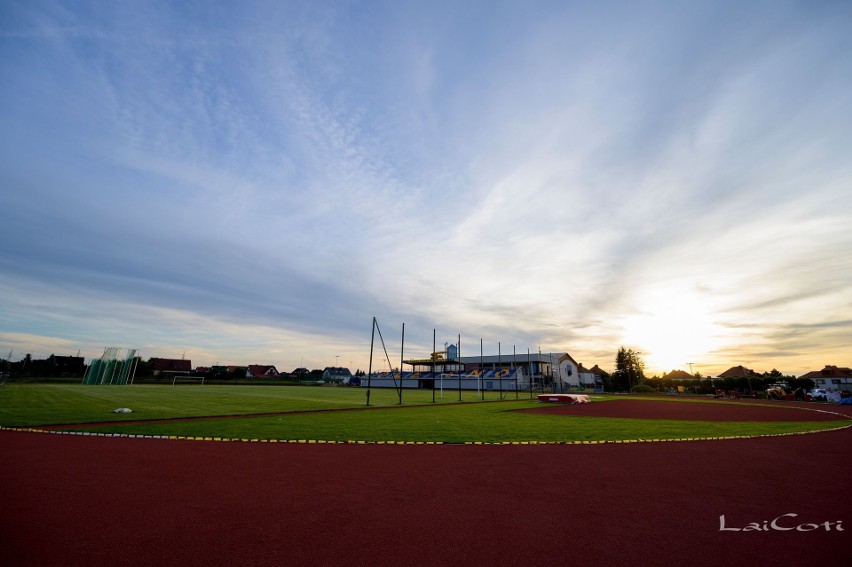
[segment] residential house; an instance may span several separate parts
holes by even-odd
[[[683,381],[691,381],[696,380],[695,376],[683,370],[677,369],[667,373],[663,373],[662,379],[668,380]]]
[[[188,374],[192,371],[191,360],[183,359],[175,359],[151,358],[150,361],[152,371],[154,376],[172,376],[178,374]]]
[[[341,383],[352,376],[351,372],[348,368],[338,367],[326,367],[323,372],[322,376],[322,380],[326,382],[337,383]]]
[[[300,381],[307,380],[310,373],[310,371],[306,368],[301,367],[296,369],[289,375],[292,380]]]
[[[832,391],[852,391],[852,369],[845,367],[839,367],[831,365],[826,365],[822,370],[809,372],[799,377],[801,379],[808,379],[813,380],[816,388],[823,388]]]
[[[274,365],[249,365],[246,370],[246,379],[271,378],[278,378],[280,374],[279,373]]]
[[[718,378],[743,378],[760,377],[760,375],[754,371],[743,366],[739,364],[739,366],[732,367],[722,373],[718,375]]]
[[[597,364],[590,369],[585,368],[581,363],[578,367],[579,387],[602,387],[604,377],[606,374]]]

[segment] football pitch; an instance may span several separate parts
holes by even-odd
[[[461,391],[453,390],[436,391],[426,390],[404,390],[402,405],[395,389],[372,389],[368,408],[365,388],[302,386],[260,386],[140,385],[124,386],[24,385],[9,384],[0,391],[0,423],[1,427],[202,439],[355,443],[592,443],[732,438],[805,433],[849,426],[848,418],[823,411],[816,421],[814,411],[789,404],[770,411],[770,418],[753,416],[760,404],[734,403],[703,398],[657,398],[639,418],[627,411],[620,418],[618,408],[635,409],[638,402],[648,399],[619,396],[594,396],[592,406],[610,410],[599,415],[569,406],[558,412],[540,411],[547,405],[530,398],[529,392],[498,392]],[[668,420],[660,409],[671,408],[670,403],[682,408],[707,409],[706,405],[738,412],[719,418],[703,413]],[[131,408],[132,414],[115,414],[116,408]]]

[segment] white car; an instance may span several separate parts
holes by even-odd
[[[808,395],[812,401],[828,401],[829,396],[828,393],[825,389],[814,389],[808,393]]]

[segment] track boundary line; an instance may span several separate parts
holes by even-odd
[[[851,424],[843,426],[819,430],[769,434],[650,439],[592,440],[554,441],[500,441],[496,442],[476,441],[469,441],[458,443],[439,441],[347,440],[289,439],[272,439],[182,436],[164,435],[149,435],[118,433],[105,433],[56,430],[28,427],[8,427],[0,426],[0,431],[95,437],[196,441],[289,444],[370,445],[398,445],[489,446],[550,445],[597,445],[713,441],[782,437],[815,434],[852,428]]]

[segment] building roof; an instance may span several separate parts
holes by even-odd
[[[72,356],[59,356],[52,354],[47,360],[51,365],[58,366],[82,368],[85,366],[84,357]]]
[[[154,371],[165,371],[188,372],[192,370],[191,364],[191,360],[185,359],[175,359],[153,358],[151,360]]]
[[[805,379],[830,378],[852,378],[852,369],[845,367],[839,367],[831,365],[826,365],[822,370],[809,372],[801,376],[800,378]]]
[[[247,368],[247,376],[259,377],[262,376],[277,376],[279,373],[274,365],[249,365]]]
[[[338,367],[326,367],[323,373],[332,376],[351,376],[351,372],[348,368]]]
[[[676,380],[696,380],[696,377],[683,370],[677,369],[663,375],[663,379]]]
[[[562,353],[560,357],[558,358],[559,362],[561,362],[566,359],[571,361],[572,362],[574,366],[579,368],[579,364],[570,354],[566,352],[567,353]]]
[[[720,378],[725,378],[748,377],[755,376],[758,374],[756,372],[741,365],[732,367],[717,376]]]
[[[514,361],[517,363],[526,363],[528,360],[532,362],[538,362],[553,363],[567,359],[574,363],[575,366],[579,366],[573,358],[567,353],[562,352],[546,353],[520,353],[514,354],[510,352],[497,355],[485,355],[480,357],[479,355],[458,357],[458,360],[444,361],[446,360],[438,360],[439,363],[455,363],[459,362],[467,364],[476,363],[480,362],[489,364],[498,363],[508,364]],[[422,363],[419,361],[403,361],[406,365],[413,362]],[[427,358],[425,362],[431,362]]]

